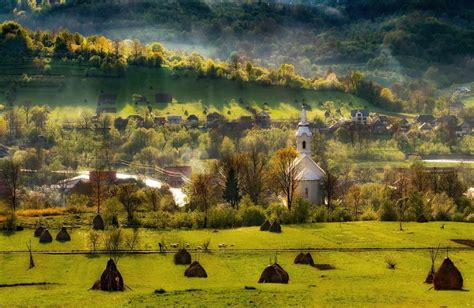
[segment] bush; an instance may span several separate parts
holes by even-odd
[[[142,223],[143,227],[150,228],[160,228],[162,229],[170,227],[170,222],[172,221],[171,214],[167,212],[158,211],[156,212],[150,212],[145,219],[143,219]]]
[[[324,206],[319,206],[314,208],[311,215],[312,217],[312,222],[327,222],[329,216],[327,208]]]
[[[338,207],[336,208],[330,212],[328,219],[328,221],[334,222],[338,222],[342,221],[346,222],[347,221],[352,221],[353,219],[349,211],[345,210],[344,208]]]
[[[212,228],[231,228],[241,226],[242,221],[237,211],[229,207],[225,206],[219,206],[214,208],[209,211],[208,220],[208,226]]]
[[[394,207],[391,203],[386,200],[387,201],[384,201],[379,211],[379,217],[381,221],[397,221],[398,217],[398,216]]]
[[[267,213],[267,217],[268,217],[270,221],[278,221],[281,223],[287,223],[291,222],[291,219],[289,211],[287,207],[280,203],[274,203],[269,206],[266,211]]]
[[[291,211],[290,212],[291,219],[291,223],[306,223],[308,220],[310,212],[311,204],[307,201],[303,199],[299,198],[295,203]]]
[[[366,221],[377,220],[378,217],[376,212],[371,208],[373,207],[368,207],[362,214],[360,218],[362,221]]]
[[[16,229],[17,221],[17,217],[15,213],[13,212],[11,212],[7,214],[7,217],[4,224],[5,229],[9,231],[15,231]]]
[[[466,218],[466,221],[472,223],[474,223],[474,213],[471,213],[473,214],[469,214]]]
[[[244,226],[260,226],[265,221],[266,217],[265,210],[259,206],[251,205],[252,206],[247,206],[239,208],[239,214],[241,218],[243,227]]]

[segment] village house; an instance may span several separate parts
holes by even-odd
[[[455,132],[456,136],[461,137],[465,135],[471,134],[472,132],[473,127],[472,126],[468,120],[466,120],[460,125],[456,126]]]
[[[306,116],[306,110],[303,108],[301,115],[301,119],[298,124],[298,128],[295,135],[296,139],[296,148],[299,154],[299,156],[295,159],[294,163],[296,166],[298,174],[297,177],[298,181],[297,194],[302,198],[314,204],[321,204],[323,201],[323,193],[322,184],[324,180],[325,173],[321,167],[311,158],[312,152],[312,143],[313,135],[310,129]]]
[[[169,115],[168,117],[167,115],[167,120],[168,124],[175,125],[181,125],[182,123],[182,117],[178,115]]]
[[[429,114],[420,114],[415,117],[414,122],[420,124],[420,125],[426,123],[433,124],[433,123],[435,120],[434,116]]]
[[[207,122],[207,126],[210,128],[214,128],[218,126],[223,122],[224,122],[224,116],[216,112],[212,112],[212,113],[207,114],[206,118]]]
[[[383,115],[375,115],[372,117],[370,117],[370,128],[373,132],[378,133],[385,133],[388,131],[388,127],[390,124],[389,118],[387,116]]]
[[[406,118],[402,118],[398,123],[398,130],[400,130],[402,132],[408,132],[410,130],[411,126],[407,119]]]
[[[187,117],[187,124],[191,126],[192,127],[197,127],[199,124],[199,119],[196,115],[192,114]]]
[[[167,117],[154,117],[154,125],[157,126],[163,126],[167,123],[166,118]]]
[[[367,125],[368,123],[369,111],[366,109],[354,109],[356,110],[351,110],[351,119],[353,123],[361,125]]]

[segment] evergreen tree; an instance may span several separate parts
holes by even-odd
[[[225,188],[223,194],[223,198],[228,202],[229,202],[234,209],[237,209],[241,198],[240,190],[235,170],[232,166],[228,172],[227,178],[226,179]]]

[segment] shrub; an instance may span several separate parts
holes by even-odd
[[[257,226],[262,225],[266,218],[265,210],[259,206],[252,205],[250,206],[244,206],[239,210],[239,214],[241,218],[243,227],[244,226]]]
[[[142,222],[143,227],[150,228],[165,228],[170,227],[170,222],[172,221],[171,214],[167,212],[158,211],[156,212],[150,212]]]
[[[225,206],[219,206],[214,208],[209,211],[208,220],[208,225],[212,228],[228,228],[237,227],[241,225],[241,219],[237,211],[229,207]]]
[[[17,217],[15,213],[13,212],[7,214],[6,219],[4,225],[5,229],[11,231],[15,231],[16,229],[17,221]]]
[[[379,217],[381,221],[397,221],[398,217],[395,209],[393,205],[387,200],[385,201],[384,201],[379,211]]]
[[[115,198],[107,199],[104,214],[105,223],[108,224],[113,224],[118,221],[118,217],[120,213],[122,210],[122,205],[116,196]]]
[[[305,200],[300,198],[297,201],[294,205],[290,213],[291,219],[291,223],[304,223],[308,221],[311,205],[308,201]]]
[[[324,206],[318,206],[314,208],[311,215],[312,217],[312,222],[327,222],[329,216],[327,208]]]
[[[337,207],[329,213],[328,221],[334,222],[347,221],[352,221],[353,219],[350,213],[350,212],[343,208],[339,207]]]
[[[474,213],[469,214],[466,218],[466,221],[469,222],[474,223]]]
[[[288,208],[280,203],[274,203],[269,206],[266,211],[267,213],[267,217],[272,221],[278,221],[281,223],[289,223],[291,220],[290,214]]]
[[[368,207],[362,214],[360,218],[363,221],[377,220],[378,217],[376,212],[371,208],[373,207]]]

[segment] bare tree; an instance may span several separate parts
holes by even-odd
[[[9,201],[11,208],[12,212],[15,213],[17,208],[18,202],[18,194],[21,181],[21,167],[19,163],[14,162],[12,158],[3,161],[0,166],[0,173],[2,176],[6,189],[7,197]]]

